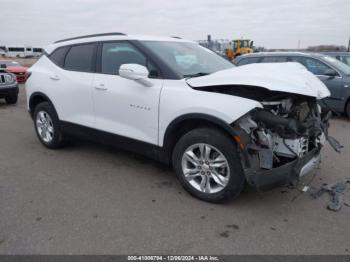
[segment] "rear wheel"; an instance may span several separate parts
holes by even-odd
[[[211,128],[201,128],[190,131],[182,137],[175,146],[172,159],[174,168],[178,178],[186,190],[196,197],[202,200],[212,202],[220,202],[229,198],[233,198],[239,195],[243,188],[245,180],[238,151],[236,145],[233,140],[228,136],[219,130]]]
[[[46,102],[42,102],[35,107],[34,114],[34,124],[37,135],[42,144],[49,148],[53,149],[61,147],[63,143],[63,138],[62,134],[60,130],[59,121],[56,113],[53,107],[50,103]]]
[[[5,97],[6,103],[9,104],[16,104],[18,99],[18,95],[13,95]]]

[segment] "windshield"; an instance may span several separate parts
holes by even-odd
[[[216,54],[208,49],[194,43],[182,42],[151,41],[144,41],[143,43],[156,54],[172,69],[176,72],[184,77],[191,77],[204,75],[213,73],[222,70],[234,67],[234,65],[225,59]]]
[[[6,61],[2,60],[1,62],[0,60],[0,64],[6,64],[7,67],[15,67],[20,66],[20,64],[14,61]]]
[[[328,56],[322,56],[322,60],[323,59],[334,67],[342,72],[347,75],[350,75],[350,67],[342,62],[341,62],[335,58]]]

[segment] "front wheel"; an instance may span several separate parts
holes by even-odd
[[[238,150],[234,141],[224,133],[219,130],[211,128],[200,128],[191,131],[180,138],[175,147],[173,153],[172,160],[175,171],[180,182],[189,193],[202,200],[210,202],[220,202],[229,198],[233,198],[239,195],[243,188],[245,180]]]

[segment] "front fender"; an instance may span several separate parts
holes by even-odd
[[[180,88],[174,84],[174,86],[172,86],[171,80],[170,83],[166,82],[161,94],[159,116],[159,130],[158,145],[163,146],[165,132],[170,124],[181,116],[193,114],[199,114],[213,117],[225,123],[230,124],[251,110],[258,107],[260,108],[263,106],[257,101],[230,95],[204,91],[195,90],[188,86],[187,85]]]

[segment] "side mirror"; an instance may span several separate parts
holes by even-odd
[[[338,75],[336,71],[333,69],[329,69],[325,70],[324,74],[327,76],[329,76],[329,79],[331,79]]]
[[[127,79],[136,81],[142,85],[149,87],[153,85],[153,84],[149,79],[148,77],[149,73],[148,69],[144,66],[137,64],[122,64],[119,69],[119,76]]]

